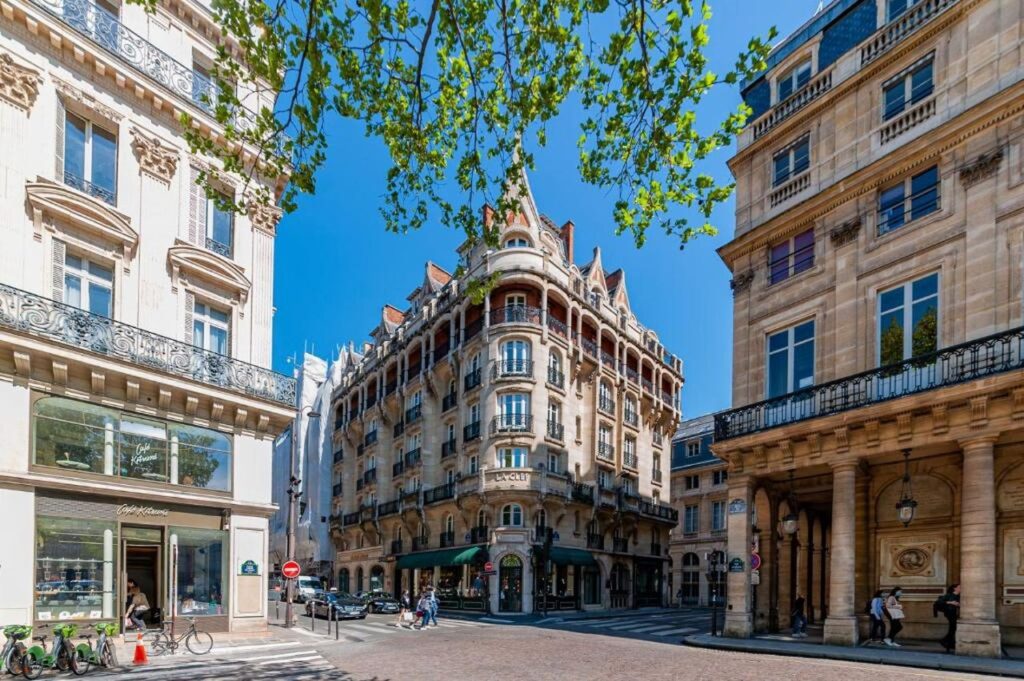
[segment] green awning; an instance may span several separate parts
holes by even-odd
[[[553,546],[550,550],[550,558],[552,562],[558,565],[564,565],[591,566],[597,564],[592,554],[586,550],[564,547]]]
[[[473,546],[412,553],[399,557],[397,564],[398,569],[406,569],[425,568],[438,566],[465,565],[486,561],[486,550],[479,546]]]

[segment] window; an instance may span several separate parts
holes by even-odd
[[[501,375],[513,375],[528,374],[530,370],[529,360],[530,354],[530,343],[524,340],[512,340],[503,344],[501,348],[502,363],[501,368]]]
[[[632,425],[638,425],[639,419],[636,399],[632,395],[627,395],[624,401],[624,418],[626,422]]]
[[[210,70],[207,66],[197,61],[193,61],[192,101],[208,112],[212,111],[216,94],[213,85]]]
[[[526,430],[529,426],[529,395],[522,393],[508,393],[498,397],[498,416],[499,428],[503,430]]]
[[[918,219],[939,209],[939,175],[937,165],[880,192],[879,199],[878,234],[885,234],[901,227],[908,221]]]
[[[527,459],[527,450],[523,448],[514,447],[516,448],[501,448],[497,450],[497,466],[503,468],[523,468],[528,466]]]
[[[652,453],[652,473],[655,478],[660,481],[661,461],[661,455],[658,453]]]
[[[882,292],[878,295],[879,313],[879,328],[878,356],[880,367],[937,351],[938,344],[938,274],[936,273]],[[905,329],[911,329],[910,334],[906,333]]]
[[[700,485],[700,480],[699,475],[687,475],[684,479],[684,486],[686,490],[694,490],[699,489]]]
[[[230,355],[230,350],[228,346],[229,326],[229,314],[209,305],[197,302],[194,307],[193,316],[193,344],[197,347],[224,355]]]
[[[522,507],[517,504],[510,504],[503,507],[502,512],[502,525],[508,527],[520,527],[523,523],[523,514]]]
[[[725,515],[726,504],[725,501],[714,501],[712,504],[712,530],[715,531],[724,530],[726,526]]]
[[[713,472],[713,485],[718,485],[725,484],[728,480],[728,470],[718,470]]]
[[[454,533],[454,516],[450,514],[446,516],[445,523],[445,532],[449,534]]]
[[[602,424],[599,428],[598,439],[599,445],[603,446],[610,445],[612,438],[612,430],[609,426]]]
[[[477,518],[477,527],[487,527],[488,523],[487,515],[485,510],[479,510]]]
[[[407,492],[413,492],[417,491],[420,487],[420,480],[418,476],[411,476],[407,481]]]
[[[470,405],[469,410],[469,424],[475,424],[479,423],[480,419],[480,407],[479,403]]]
[[[788,71],[778,79],[778,101],[780,102],[786,99],[808,83],[811,78],[812,65],[810,59],[806,59]]]
[[[812,228],[772,247],[770,253],[769,272],[772,285],[813,267],[815,241],[814,232]]]
[[[768,384],[767,397],[771,398],[786,394],[813,385],[814,381],[814,320],[768,335]]]
[[[623,443],[623,465],[635,468],[637,467],[636,442],[635,438],[629,437],[625,437]]]
[[[622,483],[622,489],[624,493],[634,495],[636,494],[637,483],[635,479],[628,477],[623,477],[621,481]]]
[[[468,473],[472,475],[478,473],[478,457],[475,455],[469,457],[468,464]]]
[[[548,364],[548,371],[547,382],[560,388],[564,386],[564,376],[562,370],[562,362],[560,354],[552,350],[549,355]]]
[[[510,239],[506,240],[505,245],[506,248],[526,248],[530,247],[530,242],[526,238],[520,237],[515,237]]]
[[[525,307],[527,303],[526,295],[521,293],[511,294],[506,296],[506,307]]]
[[[700,442],[691,442],[686,444],[686,457],[697,457],[700,453]]]
[[[908,108],[928,97],[933,93],[933,61],[931,56],[883,85],[883,120],[888,120],[900,114]]]
[[[602,489],[611,489],[611,472],[603,468],[599,468],[597,474],[598,487]]]
[[[919,2],[922,0],[888,0],[888,20],[889,22],[893,21]]]
[[[699,507],[696,505],[687,505],[684,510],[684,526],[683,528],[684,534],[694,534],[698,532],[699,528]]]
[[[445,471],[445,485],[451,485],[456,482],[456,473],[455,469],[451,468]]]
[[[562,408],[560,403],[556,401],[551,401],[548,405],[548,413],[547,411],[548,424],[555,426],[560,425],[562,421]]]
[[[696,605],[699,601],[700,568],[698,555],[694,553],[688,553],[683,556],[682,565],[682,573],[681,598],[684,604]]]
[[[53,621],[71,619],[95,620],[118,617],[114,586],[118,578],[117,526],[114,521],[90,520],[75,518],[41,516],[36,517],[35,558],[36,562],[35,619]]]
[[[84,258],[66,253],[65,260],[63,301],[67,304],[108,318],[112,317],[112,297],[113,273],[111,269]]]
[[[551,473],[558,474],[562,471],[561,456],[556,453],[548,453],[548,469]]]
[[[776,154],[773,159],[773,186],[778,186],[807,170],[809,166],[809,137],[805,136],[794,144]]]
[[[232,257],[233,237],[233,225],[234,213],[228,207],[232,199],[225,194],[218,192],[214,197],[208,198],[206,234],[206,248],[228,258]]]
[[[70,112],[65,112],[64,133],[64,172],[63,183],[104,201],[112,205],[116,205],[117,135],[97,125]]]
[[[222,615],[227,614],[228,558],[227,546],[229,533],[217,530],[205,530],[186,528],[170,528],[172,546],[177,544],[177,580],[178,612],[191,616]]]

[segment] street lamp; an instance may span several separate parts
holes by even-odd
[[[787,497],[788,513],[781,520],[782,531],[787,535],[793,536],[797,531],[799,518],[796,512],[795,499],[793,493],[793,484],[794,472],[790,469],[789,478],[789,492]]]
[[[707,572],[707,578],[711,588],[711,636],[717,636],[718,627],[717,606],[719,594],[719,585],[725,574],[727,565],[724,553],[718,551],[714,551],[705,555],[705,559],[708,565]]]
[[[902,480],[901,499],[896,505],[899,519],[906,527],[912,522],[918,502],[913,498],[913,494],[909,466],[910,449],[904,449],[903,453],[905,466]]]
[[[300,488],[301,482],[297,472],[298,459],[297,452],[299,435],[298,431],[303,416],[307,416],[311,419],[321,416],[309,405],[296,409],[296,418],[291,435],[289,486],[287,490],[289,501],[289,506],[287,522],[287,538],[286,557],[287,561],[295,560],[298,500],[302,493]],[[291,628],[293,624],[294,579],[289,579],[286,584],[287,601],[286,606],[286,627]]]

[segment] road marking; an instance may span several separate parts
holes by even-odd
[[[319,634],[312,632],[306,630],[298,627],[295,627],[290,630],[296,632],[303,634],[307,636],[318,638],[327,638],[327,634]]]
[[[246,658],[246,662],[252,662],[262,660],[277,659],[301,656],[303,655],[316,654],[316,649],[304,649],[287,653],[280,653],[272,655],[266,655]]]
[[[666,625],[665,623],[660,623],[655,625],[645,624],[641,625],[628,630],[627,633],[644,633],[661,630],[675,628],[675,624]]]
[[[690,627],[685,627],[683,628],[673,629],[671,630],[654,633],[651,635],[662,637],[677,634],[686,634],[695,632],[697,629]]]
[[[397,633],[395,628],[391,627],[388,625],[360,624],[351,624],[347,627],[355,630],[370,633],[377,633],[392,634]]]
[[[304,657],[294,657],[284,660],[276,659],[263,661],[257,663],[258,666],[262,666],[274,664],[300,662],[310,660],[320,660],[325,658],[315,653]]]
[[[514,622],[513,620],[494,618],[481,617],[478,621],[485,622],[489,622],[505,624],[510,624]]]
[[[211,650],[211,654],[219,654],[257,650],[268,650],[274,648],[278,648],[298,645],[294,642],[284,642],[282,643],[272,643],[235,646],[215,647]]]

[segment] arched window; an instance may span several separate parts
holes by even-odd
[[[564,386],[564,376],[562,368],[562,356],[556,351],[551,351],[548,360],[548,370],[547,381],[548,383],[560,388]]]
[[[340,592],[350,592],[350,573],[348,568],[341,568],[339,571],[338,584],[338,588]]]
[[[547,526],[546,511],[543,509],[539,509],[535,514],[535,526],[539,528],[545,527]]]
[[[371,568],[370,575],[369,591],[374,592],[384,591],[384,569],[381,565],[376,565]]]
[[[454,533],[454,517],[452,514],[448,514],[445,520],[445,532],[452,534]]]
[[[478,513],[477,518],[477,527],[483,528],[488,526],[488,519],[486,511],[481,509]]]
[[[531,245],[529,240],[523,237],[514,237],[506,240],[505,245],[506,248],[529,248]]]
[[[611,385],[608,381],[602,380],[599,385],[599,408],[604,411],[609,412],[614,412],[615,406]]]
[[[515,339],[502,343],[500,350],[501,358],[499,368],[502,376],[530,374],[530,355],[531,347],[529,341],[522,339]]]
[[[360,592],[363,590],[364,572],[363,567],[358,567],[356,571],[355,584],[354,583],[355,592]]]
[[[523,514],[522,507],[517,504],[508,504],[502,508],[502,525],[508,527],[520,527],[523,523]]]

